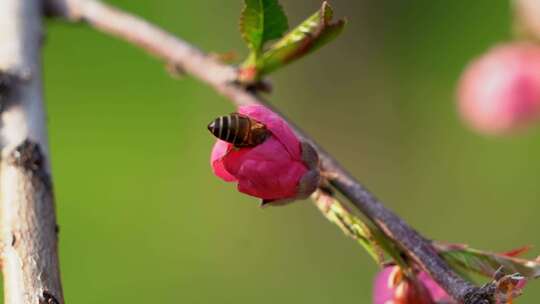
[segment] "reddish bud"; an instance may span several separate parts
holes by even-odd
[[[373,304],[433,304],[440,301],[445,301],[452,304],[450,297],[424,272],[420,272],[415,279],[407,278],[398,266],[390,266],[383,269],[377,276],[374,283]]]
[[[214,146],[211,157],[211,163],[214,173],[223,180],[230,182],[238,182],[238,191],[263,199],[263,203],[278,205],[298,199],[306,198],[315,190],[319,183],[320,177],[318,169],[318,158],[316,153],[310,145],[301,142],[284,120],[270,110],[262,106],[245,106],[239,108],[238,113],[245,115],[265,125],[271,135],[262,143],[253,147],[245,147],[239,148],[219,139]]]
[[[495,47],[474,61],[467,67],[460,80],[458,93],[459,105],[459,110],[462,117],[472,128],[481,133],[494,135],[508,133],[526,127],[540,118],[540,46],[528,43],[514,43],[501,45]]]

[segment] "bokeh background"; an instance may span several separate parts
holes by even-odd
[[[259,209],[256,200],[236,192],[233,184],[227,184],[212,175],[208,159],[213,140],[205,125],[216,116],[234,111],[230,103],[203,84],[191,78],[173,79],[165,72],[164,64],[129,45],[85,27],[48,21],[44,74],[57,205],[61,233],[60,254],[67,303],[371,303],[371,281],[377,269],[365,252],[323,218],[308,200],[282,208]],[[511,39],[509,1],[477,0],[434,1],[430,0],[332,0],[337,15],[349,18],[347,30],[335,43],[271,76],[275,88],[270,100],[300,124],[388,205],[425,235],[435,239],[468,243],[479,248],[501,251],[527,244],[538,246],[540,179],[540,128],[512,138],[487,138],[474,134],[461,123],[455,110],[455,84],[465,64],[497,42]],[[146,18],[207,51],[247,53],[238,31],[238,18],[242,0],[174,1],[117,0],[108,2]],[[319,0],[281,0],[293,26],[320,6]],[[537,303],[540,299],[540,285],[532,283],[519,303]]]

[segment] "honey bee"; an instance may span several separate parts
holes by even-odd
[[[262,143],[270,134],[265,125],[244,115],[237,113],[231,113],[231,114],[219,117],[214,120],[208,125],[208,129],[213,135],[222,140],[232,144],[236,147],[251,147]]]

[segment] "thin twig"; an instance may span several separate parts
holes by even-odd
[[[269,105],[256,94],[234,84],[237,72],[235,68],[217,61],[203,52],[179,38],[140,18],[124,12],[95,0],[49,0],[48,12],[75,22],[82,21],[108,34],[129,42],[142,48],[152,55],[176,67],[206,83],[233,102],[236,106],[255,104]],[[483,301],[490,295],[478,295],[479,289],[455,274],[436,252],[429,242],[395,214],[387,208],[331,156],[289,120],[298,135],[315,147],[321,157],[321,169],[336,177],[330,180],[331,184],[346,197],[362,212],[375,223],[419,265],[432,276],[436,282],[458,301],[468,304],[477,303],[491,303]]]
[[[48,161],[48,151],[42,91],[41,68],[41,44],[43,39],[42,24],[42,0],[1,0],[0,5],[0,131],[1,138],[0,185],[0,220],[2,252],[1,256],[4,279],[5,304],[60,304],[64,302],[60,278],[57,248],[57,229],[51,179]]]

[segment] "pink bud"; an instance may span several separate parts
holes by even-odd
[[[388,266],[381,271],[377,276],[374,283],[373,304],[432,304],[444,301],[452,304],[451,299],[425,272],[420,272],[414,280],[407,278],[398,266]]]
[[[481,133],[498,135],[524,128],[540,118],[540,46],[528,43],[514,43],[496,46],[487,53],[472,62],[466,69],[460,80],[458,94],[460,114],[471,127]]]
[[[260,198],[267,202],[277,204],[307,197],[315,190],[319,182],[316,153],[308,146],[300,143],[298,138],[283,119],[268,109],[262,106],[245,106],[238,109],[238,113],[245,115],[264,124],[271,134],[264,142],[256,146],[238,148],[229,143],[218,140],[214,146],[211,157],[211,163],[214,173],[219,177],[228,182],[238,182],[238,191]]]

